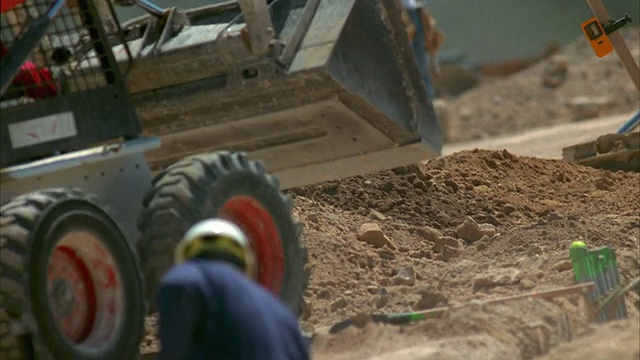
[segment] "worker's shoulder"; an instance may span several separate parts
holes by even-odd
[[[193,260],[177,265],[168,270],[163,276],[161,282],[166,285],[175,284],[191,284],[196,285],[209,283],[217,278],[237,278],[241,279],[245,277],[241,272],[224,263],[212,261],[203,261]]]
[[[204,280],[201,269],[199,269],[197,264],[190,262],[186,262],[181,264],[173,266],[162,276],[161,283],[163,285],[178,285],[176,284],[184,285],[191,284],[196,285],[204,282]]]

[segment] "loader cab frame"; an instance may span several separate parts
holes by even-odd
[[[2,42],[7,49],[0,66],[1,73],[7,74],[16,61],[22,69],[11,81],[11,85],[2,95],[0,129],[0,168],[20,164],[55,154],[87,148],[106,141],[137,138],[141,133],[140,123],[125,83],[123,74],[117,62],[93,1],[79,0],[75,9],[65,5],[49,26],[49,30],[25,60],[17,54],[27,39],[20,34],[29,34],[30,24],[37,24],[46,14],[37,6],[38,2],[27,2],[12,11],[27,13],[20,23],[2,27]],[[70,57],[74,44],[81,39],[92,45],[89,53],[81,59]],[[30,96],[29,89],[46,86],[53,90],[42,96]],[[9,14],[3,14],[3,22],[8,21]]]

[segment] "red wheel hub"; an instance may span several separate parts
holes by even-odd
[[[59,246],[54,249],[48,268],[48,291],[54,318],[61,332],[70,340],[74,342],[82,342],[89,336],[96,320],[97,305],[95,287],[89,270],[84,262],[70,247]]]
[[[284,273],[284,254],[281,237],[274,221],[268,210],[257,201],[247,196],[235,196],[226,201],[220,212],[221,217],[225,218],[240,226],[250,239],[255,254],[257,266],[257,281],[275,295],[279,295],[283,283]]]

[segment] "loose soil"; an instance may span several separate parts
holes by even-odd
[[[310,252],[311,283],[305,297],[308,307],[303,319],[305,328],[326,332],[326,327],[355,314],[420,310],[566,286],[574,283],[568,248],[573,241],[582,240],[592,248],[608,246],[617,250],[623,282],[639,276],[638,248],[640,233],[640,176],[636,173],[610,172],[578,166],[560,161],[515,156],[505,151],[472,150],[413,166],[290,191],[296,205],[296,214],[305,225],[304,240]],[[419,346],[414,353],[400,355],[396,358],[412,358],[428,350],[453,359],[462,354],[455,342],[465,342],[464,350],[476,346],[492,358],[530,358],[547,353],[552,346],[571,340],[571,334],[589,325],[584,304],[579,296],[570,296],[550,301],[523,301],[479,309],[457,309],[443,319],[429,320],[419,325],[400,328],[370,324],[363,329],[352,329],[336,335],[319,334],[315,350],[318,358],[357,359],[396,349]],[[495,229],[495,235],[474,242],[460,241],[452,258],[436,251],[434,235],[458,239],[457,227],[469,218]],[[358,227],[366,222],[376,222],[397,249],[376,248],[357,239]],[[626,297],[630,318],[638,320],[640,298],[636,289]],[[414,280],[398,282],[398,273],[413,273]],[[368,217],[372,209],[378,212],[374,220]]]

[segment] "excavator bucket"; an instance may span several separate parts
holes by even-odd
[[[174,18],[181,29],[171,36],[155,41],[149,41],[151,17],[137,18],[124,25],[128,38],[128,49],[119,44],[114,49],[116,54],[132,53],[135,59],[127,79],[145,134],[161,137],[163,146],[146,154],[152,169],[159,170],[186,156],[221,149],[247,151],[252,158],[263,160],[268,171],[279,176],[283,188],[295,187],[413,163],[441,155],[442,137],[432,104],[428,100],[417,65],[401,20],[401,9],[397,0],[309,0],[288,14],[281,32],[269,45],[269,53],[261,55],[251,50],[238,3],[230,2],[184,11],[185,19]]]

